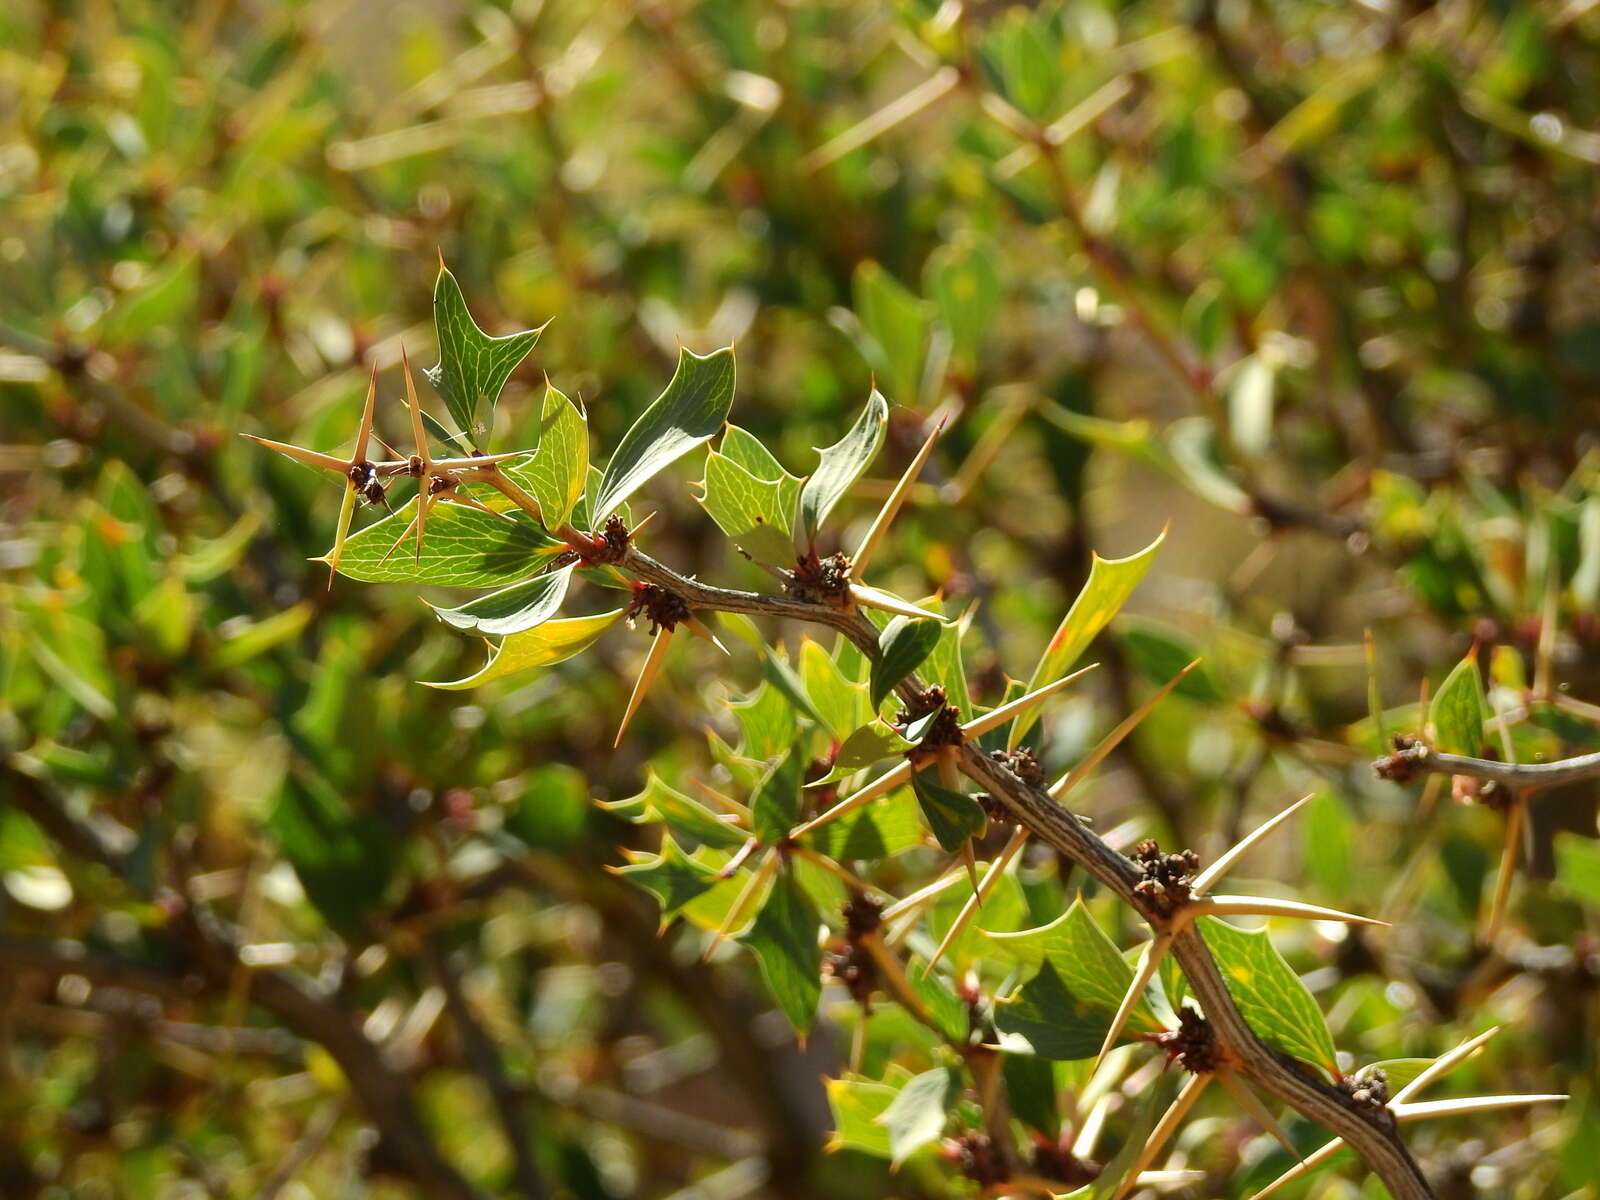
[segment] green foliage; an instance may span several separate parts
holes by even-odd
[[[441,362],[428,372],[429,380],[438,388],[457,427],[475,446],[487,447],[494,420],[494,410],[507,379],[537,343],[543,327],[492,338],[479,327],[469,311],[457,279],[441,262],[433,296],[434,317]]]
[[[806,482],[800,496],[801,529],[809,543],[814,544],[818,532],[834,508],[875,459],[883,441],[889,406],[883,395],[874,388],[861,415],[842,439],[828,447],[818,450],[820,457],[816,470]]]
[[[879,654],[872,667],[870,685],[870,697],[874,708],[881,706],[890,693],[928,657],[940,639],[941,627],[938,621],[895,616],[879,635]]]

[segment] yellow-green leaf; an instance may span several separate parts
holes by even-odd
[[[541,414],[541,430],[538,453],[522,472],[540,506],[545,528],[554,531],[566,523],[583,494],[588,472],[588,433],[584,415],[577,405],[555,388],[547,386]]]
[[[1432,727],[1434,748],[1442,752],[1476,757],[1482,752],[1484,740],[1484,723],[1487,707],[1475,651],[1460,662],[1447,677],[1430,703],[1428,718]]]
[[[1320,1067],[1337,1076],[1338,1067],[1332,1038],[1323,1015],[1311,993],[1278,952],[1265,929],[1245,931],[1210,916],[1201,921],[1202,934],[1241,1014],[1258,1037],[1289,1055]]]
[[[340,574],[366,582],[409,582],[446,586],[475,587],[506,583],[526,577],[567,548],[528,521],[502,517],[456,504],[436,502],[430,506],[420,557],[416,557],[412,533],[401,546],[395,543],[415,515],[415,497],[395,513],[347,538],[339,564]]]
[[[466,690],[530,668],[554,664],[580,653],[623,616],[624,610],[618,609],[611,612],[592,616],[549,621],[525,632],[507,636],[479,672],[457,681],[427,683],[428,686],[444,690]]]

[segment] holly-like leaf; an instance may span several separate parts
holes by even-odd
[[[1557,883],[1565,892],[1588,906],[1600,910],[1600,842],[1572,833],[1563,833],[1557,836],[1555,843]]]
[[[1057,986],[1071,998],[1070,1005],[1058,1014],[1069,1025],[1062,1035],[1077,1044],[1090,1043],[1083,1058],[1098,1053],[1109,1025],[1133,979],[1134,971],[1108,936],[1100,929],[1079,897],[1065,913],[1047,925],[1014,933],[984,932],[995,956],[1023,967],[1051,968],[1055,980],[1045,980],[1032,995],[1041,1000]],[[1129,1035],[1158,1032],[1164,1027],[1146,996],[1138,1002],[1128,1022]],[[1032,1011],[1026,1006],[1018,1012],[1019,1019],[1026,1019]]]
[[[730,346],[702,357],[682,348],[674,375],[661,396],[646,409],[622,439],[605,470],[591,515],[595,522],[603,520],[654,475],[687,452],[709,440],[722,428],[732,403],[735,379],[734,353]]]
[[[805,835],[804,842],[835,861],[867,861],[885,858],[922,843],[924,833],[918,805],[910,790],[899,789],[835,820],[829,822]]]
[[[523,471],[530,490],[539,504],[545,527],[553,532],[566,524],[583,493],[589,469],[587,425],[582,410],[561,392],[547,385],[541,413],[541,430],[538,453]]]
[[[912,1153],[940,1136],[961,1089],[961,1075],[955,1068],[941,1067],[921,1074],[908,1081],[877,1120],[888,1129],[892,1162],[899,1164]]]
[[[1475,651],[1460,662],[1444,680],[1429,707],[1428,720],[1433,729],[1433,747],[1442,752],[1476,757],[1482,752],[1487,706]]]
[[[818,451],[820,458],[817,469],[805,484],[800,497],[801,530],[808,544],[814,544],[818,532],[833,509],[860,477],[876,456],[883,442],[888,412],[887,399],[874,387],[860,417],[840,441]]]
[[[716,848],[730,849],[740,847],[748,836],[745,831],[690,797],[670,787],[652,771],[647,778],[645,790],[631,797],[613,801],[600,802],[598,806],[636,824],[664,824],[679,838]]]
[[[415,497],[395,513],[347,538],[338,567],[340,573],[360,581],[420,583],[440,586],[477,587],[503,584],[524,578],[566,549],[565,544],[551,538],[531,522],[508,519],[457,504],[435,502],[429,509],[426,533],[419,556],[409,538],[404,546],[394,545],[415,514]]]
[[[1028,684],[1027,690],[1031,691],[1064,675],[1097,635],[1121,608],[1146,573],[1165,537],[1165,530],[1148,547],[1123,559],[1103,559],[1097,554],[1093,556],[1088,580],[1051,639]],[[1012,726],[1009,743],[1014,748],[1037,719],[1038,709],[1031,709],[1019,716]]]
[[[751,814],[754,835],[764,844],[771,845],[782,841],[796,823],[806,762],[802,747],[794,746],[775,764],[762,780],[751,800]]]
[[[458,609],[435,609],[435,613],[443,622],[461,630],[475,630],[489,636],[504,636],[529,630],[553,617],[565,597],[575,566],[569,566],[479,597]]]
[[[618,609],[611,612],[590,616],[548,621],[525,632],[509,635],[501,642],[483,668],[473,675],[452,682],[431,682],[424,685],[443,690],[467,690],[526,669],[554,664],[576,655],[586,649],[604,632],[623,618],[624,609]]]
[[[762,479],[726,455],[711,450],[708,454],[699,502],[722,530],[738,545],[758,560],[779,564],[793,560],[793,514],[802,481],[785,473],[774,479]]]
[[[940,846],[948,852],[955,852],[971,837],[982,833],[988,822],[983,810],[976,801],[939,783],[931,770],[915,772],[912,777],[913,789],[925,819]]]
[[[452,273],[441,264],[434,291],[434,315],[441,362],[426,374],[443,396],[451,416],[476,447],[487,446],[496,403],[508,377],[534,347],[544,326],[496,338],[485,333],[476,323],[466,305],[459,285]]]
[[[944,687],[949,703],[954,704],[963,717],[973,716],[972,703],[965,673],[961,650],[961,641],[967,627],[966,620],[954,620],[943,626],[938,640],[922,666],[922,671],[928,682]]]
[[[898,1094],[896,1088],[888,1084],[851,1076],[826,1079],[825,1086],[833,1118],[833,1132],[826,1147],[830,1151],[853,1149],[881,1158],[889,1158],[892,1152],[888,1130],[880,1119]]]
[[[879,636],[879,656],[872,666],[870,682],[870,697],[874,709],[881,705],[886,697],[926,659],[938,642],[941,634],[941,623],[930,619],[915,619],[904,616],[895,616]]]
[[[1067,987],[1053,962],[1046,960],[1037,973],[1014,994],[995,1008],[995,1026],[1001,1034],[1001,1046],[1009,1052],[1023,1052],[1047,1059],[1068,1061],[1094,1057],[1100,1050],[1112,1017],[1098,1008],[1089,1008]]]
[[[1055,1069],[1050,1060],[1024,1054],[1008,1053],[1003,1056],[1002,1069],[1008,1102],[1015,1116],[1026,1125],[1053,1141],[1059,1136],[1061,1124]]]
[[[670,835],[662,837],[661,852],[657,855],[625,850],[632,860],[629,864],[613,869],[616,874],[649,891],[657,898],[663,923],[675,916],[681,909],[719,883],[718,870],[685,854]]]
[[[1338,1069],[1332,1038],[1323,1015],[1312,995],[1274,947],[1266,930],[1244,931],[1210,916],[1201,921],[1202,934],[1243,1017],[1258,1036],[1289,1055],[1321,1067],[1337,1077]]]
[[[810,639],[805,639],[801,647],[800,674],[806,693],[824,725],[837,737],[842,737],[868,720],[871,716],[865,687],[846,678],[838,665],[820,644]]]
[[[821,992],[821,952],[817,937],[821,922],[815,906],[789,870],[780,871],[756,919],[742,939],[756,955],[769,991],[796,1031],[805,1034],[813,1023]]]

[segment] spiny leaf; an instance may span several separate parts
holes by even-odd
[[[1215,918],[1203,918],[1198,924],[1240,1013],[1258,1036],[1288,1054],[1338,1075],[1335,1049],[1324,1016],[1308,990],[1278,952],[1265,930],[1244,931]]]
[[[530,490],[539,504],[546,528],[553,531],[565,525],[583,494],[588,472],[588,436],[585,418],[579,407],[558,390],[547,385],[541,413],[541,430],[538,453],[522,471]]]
[[[889,1158],[892,1152],[888,1130],[879,1118],[899,1094],[893,1086],[858,1077],[847,1076],[824,1080],[833,1119],[833,1129],[826,1150],[854,1149],[881,1158]]]
[[[567,548],[528,521],[508,519],[461,505],[436,503],[430,508],[427,535],[416,557],[408,546],[391,553],[397,538],[415,516],[416,498],[393,514],[346,539],[338,570],[350,578],[370,582],[403,582],[447,586],[472,587],[502,584],[524,577]]]
[[[687,452],[713,437],[722,427],[733,401],[735,371],[732,347],[701,357],[681,348],[676,371],[663,393],[643,412],[619,444],[605,470],[591,515],[599,523],[654,475]]]
[[[1482,752],[1484,740],[1484,722],[1488,711],[1475,651],[1457,664],[1441,685],[1429,706],[1428,719],[1433,729],[1434,748],[1442,752],[1476,757]]]
[[[915,1151],[940,1136],[961,1088],[961,1074],[953,1068],[937,1068],[914,1077],[906,1084],[877,1120],[888,1129],[892,1161],[898,1165]]]
[[[501,636],[524,632],[553,617],[565,597],[575,564],[479,597],[458,609],[435,609],[435,613],[441,620],[457,629],[474,630],[490,636]]]
[[[944,786],[935,779],[933,770],[915,772],[912,777],[913,788],[929,827],[941,847],[948,852],[955,852],[971,837],[982,833],[986,826],[987,819],[981,806],[973,799]]]
[[[860,477],[876,456],[883,442],[888,412],[887,399],[874,387],[860,417],[840,441],[818,451],[820,458],[817,469],[804,486],[800,497],[801,531],[808,544],[814,544],[818,532],[833,509]]]
[[[543,327],[493,338],[481,329],[471,315],[454,275],[441,263],[434,294],[434,315],[441,362],[427,372],[429,379],[442,394],[453,419],[476,447],[487,446],[495,406],[507,379],[536,344]]]
[[[805,835],[804,842],[820,852],[839,862],[871,860],[886,858],[922,843],[924,835],[919,807],[912,793],[902,788],[818,828]]]
[[[763,844],[772,845],[783,841],[795,822],[799,807],[801,789],[807,758],[800,746],[794,746],[774,765],[761,782],[751,800],[752,829]]]
[[[548,621],[528,631],[511,635],[505,638],[482,669],[474,675],[452,682],[433,682],[425,685],[444,690],[467,690],[526,669],[554,664],[581,653],[609,628],[621,620],[624,610],[618,609],[608,613],[569,619]]]
[[[775,479],[761,479],[731,458],[713,450],[708,453],[700,504],[729,538],[758,560],[779,565],[793,560],[793,512],[802,481],[786,473]]]
[[[800,674],[806,692],[826,727],[837,737],[844,737],[848,731],[856,729],[870,718],[866,686],[848,680],[837,664],[820,644],[810,638],[802,642],[800,661]]]
[[[884,699],[926,659],[939,641],[942,627],[938,621],[895,616],[883,630],[879,639],[880,656],[873,664],[870,683],[870,697],[874,710],[883,703]]]
[[[715,886],[719,879],[718,870],[684,854],[670,834],[662,837],[660,854],[654,855],[625,851],[634,859],[629,864],[615,869],[615,873],[646,889],[657,898],[663,923],[673,917],[686,905]]]
[[[796,1031],[805,1034],[813,1022],[821,992],[821,953],[818,941],[820,919],[814,904],[789,870],[780,871],[756,919],[743,939],[757,956],[767,987]]]
[[[713,847],[731,849],[743,845],[747,836],[744,830],[723,818],[691,797],[671,788],[652,771],[642,792],[624,799],[601,802],[597,806],[636,824],[664,824],[679,837]]]
[[[1146,573],[1165,537],[1165,530],[1149,546],[1124,559],[1107,559],[1093,555],[1089,578],[1050,641],[1029,682],[1028,690],[1032,691],[1044,682],[1061,676],[1080,656],[1099,632],[1121,608]],[[1015,748],[1037,717],[1037,711],[1022,714],[1012,727],[1009,742]]]

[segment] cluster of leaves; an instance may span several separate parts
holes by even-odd
[[[1591,785],[1513,797],[1470,782],[1376,780],[1368,764],[1402,736],[1443,751],[1531,764],[1598,749],[1600,501],[1590,448],[1597,314],[1591,290],[1600,24],[1582,7],[1055,2],[1007,10],[926,3],[488,4],[397,16],[380,45],[364,16],[328,5],[173,9],[24,2],[0,13],[0,410],[0,1072],[0,1194],[347,1191],[357,1175],[373,1193],[663,1195],[694,1182],[794,1196],[963,1195],[987,1186],[988,1090],[998,1077],[1022,1168],[1053,1190],[1116,1186],[1175,1085],[1140,1039],[1181,1031],[1185,984],[1120,904],[927,763],[884,785],[929,732],[895,685],[936,682],[968,724],[1097,660],[1098,670],[977,738],[986,751],[1029,750],[1109,840],[1219,853],[1297,795],[1314,795],[1259,853],[1257,899],[1342,906],[1394,927],[1274,921],[1270,937],[1200,918],[1246,1019],[1281,1051],[1331,1079],[1383,1062],[1392,1099],[1491,1025],[1506,1030],[1450,1079],[1472,1093],[1572,1092],[1568,1105],[1479,1120],[1406,1127],[1418,1159],[1463,1194],[1567,1195],[1591,1185],[1596,1100],[1593,955],[1600,882]],[[641,546],[685,576],[775,592],[802,555],[869,549],[881,651],[877,663],[820,629],[706,616],[706,640],[661,636],[629,573],[591,553],[613,512],[631,529],[657,509]],[[1165,1150],[1176,1194],[1246,1196],[1294,1165],[1237,1099],[1211,1088]],[[393,514],[355,522],[377,498],[240,441],[242,431],[341,454],[376,365],[375,436],[420,453],[373,461]],[[392,403],[402,345],[438,364],[411,418]],[[373,1100],[341,1028],[382,1051],[400,1112]],[[1132,982],[1148,967],[1120,1046],[1092,1070]],[[1337,1195],[1363,1176],[1347,1154],[1311,1185]],[[225,962],[184,913],[223,925],[238,951]],[[302,560],[330,544],[357,588]],[[305,989],[335,1021],[283,1002],[279,984]],[[884,910],[876,933],[844,907],[859,894]],[[1320,1131],[1277,1114],[1302,1154]],[[808,1040],[774,1039],[769,1003]],[[871,515],[898,490],[890,538]],[[505,314],[559,318],[523,332]]]

